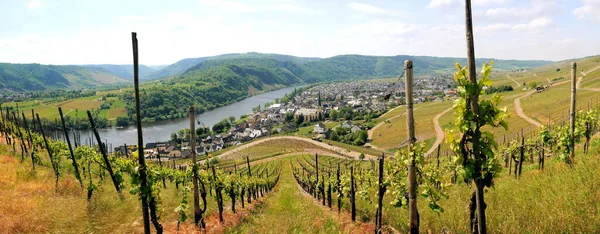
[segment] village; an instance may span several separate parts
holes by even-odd
[[[207,155],[217,151],[262,137],[278,134],[296,135],[301,129],[307,129],[314,140],[319,140],[324,138],[359,145],[367,143],[366,130],[372,127],[367,124],[357,124],[358,119],[368,124],[367,120],[377,118],[392,108],[404,104],[404,84],[401,80],[392,82],[388,81],[359,81],[340,83],[321,84],[299,89],[274,103],[266,103],[262,108],[258,106],[253,112],[243,116],[237,121],[223,119],[226,129],[221,130],[214,127],[210,130],[197,131],[197,142],[194,150],[197,155]],[[420,78],[415,80],[414,103],[442,101],[446,98],[455,97],[457,93],[451,78],[446,76],[437,76]],[[154,160],[166,160],[190,157],[191,153],[189,138],[189,131],[181,130],[171,141],[145,144],[145,157]],[[114,151],[125,155],[136,150],[135,146],[119,146]],[[328,129],[324,123],[340,123],[336,126]],[[345,138],[342,134],[349,134]]]

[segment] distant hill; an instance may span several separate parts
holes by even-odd
[[[101,67],[86,67],[71,65],[62,66],[54,65],[26,64],[22,64],[0,63],[0,90],[11,91],[40,91],[50,89],[74,89],[91,88],[103,85],[125,83],[129,82],[126,79]]]
[[[245,53],[247,54],[230,54],[208,57],[185,59],[149,75],[157,77],[161,74],[168,77],[143,88],[141,105],[146,118],[157,120],[176,118],[187,115],[186,107],[193,103],[201,111],[207,110],[240,100],[248,96],[264,90],[288,86],[296,84],[349,80],[366,78],[399,76],[403,71],[404,61],[408,59],[413,60],[416,75],[426,75],[447,74],[453,72],[455,62],[466,63],[466,59],[456,58],[444,58],[421,56],[378,56],[344,55],[324,59],[314,58],[305,58],[275,54]],[[533,67],[551,63],[547,61],[528,61],[496,60],[495,65],[495,70],[509,70]],[[132,116],[135,112],[132,92],[128,92],[123,94],[128,114]],[[476,61],[479,65],[491,59],[480,59]]]
[[[466,58],[419,56],[400,55],[396,56],[341,55],[323,59],[317,58],[308,58],[277,54],[265,54],[252,52],[241,54],[227,54],[209,57],[190,58],[182,60],[157,71],[147,75],[146,79],[156,79],[179,76],[189,71],[211,66],[228,64],[235,65],[253,64],[258,65],[267,60],[277,61],[285,69],[291,68],[291,72],[306,82],[342,80],[349,79],[383,77],[397,76],[402,73],[404,60],[413,60],[416,75],[426,75],[445,74],[453,72],[455,62],[466,64]],[[531,60],[495,60],[495,70],[513,70],[540,66],[552,63],[551,61]],[[478,65],[493,59],[482,58],[477,60]]]
[[[127,79],[133,80],[133,65],[130,64],[126,65],[103,64],[98,64],[100,65],[81,65],[84,67],[98,68],[102,68],[107,70],[112,73],[117,75],[120,77]],[[156,71],[157,69],[144,65],[139,65],[139,71],[140,79],[144,79],[145,76],[151,73]]]
[[[206,61],[211,60],[229,60],[221,63],[230,63],[235,60],[239,61],[241,59],[273,59],[279,61],[287,61],[296,63],[300,64],[304,64],[308,62],[321,60],[320,58],[302,57],[298,57],[289,55],[275,54],[267,54],[251,52],[249,53],[227,54],[207,57],[189,58],[181,60],[175,63],[157,71],[149,74],[145,77],[148,79],[157,79],[170,77],[180,75],[184,73],[188,70]]]
[[[212,78],[211,82],[222,83],[219,76],[234,72],[240,84],[248,84],[248,89],[253,92],[280,85],[289,85],[297,83],[307,83],[396,76],[400,75],[403,71],[404,60],[410,59],[414,61],[415,76],[424,75],[447,74],[453,72],[455,62],[466,63],[466,58],[451,58],[401,55],[391,56],[341,55],[323,59],[277,54],[252,53],[226,54],[215,56],[184,59],[175,63],[157,70],[151,66],[139,65],[141,80],[162,79],[190,84],[210,80],[207,76]],[[20,64],[0,63],[0,89],[16,91],[44,90],[49,89],[70,89],[91,88],[103,85],[130,82],[133,77],[133,65],[120,65],[108,64],[75,66],[71,65],[64,66],[32,64]],[[546,61],[495,60],[495,70],[513,70],[536,67],[553,63]],[[477,59],[478,66],[484,62],[491,59]]]

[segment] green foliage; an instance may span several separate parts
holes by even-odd
[[[130,118],[125,116],[120,116],[116,118],[116,125],[119,126],[125,126],[129,125],[130,122]]]
[[[228,131],[231,126],[230,118],[226,118],[222,120],[214,125],[213,124],[212,130],[217,134],[223,133],[227,131]]]
[[[427,200],[429,208],[434,212],[439,213],[444,211],[438,202],[443,198],[447,199],[446,188],[450,185],[447,183],[442,183],[442,176],[443,168],[438,168],[434,165],[425,163],[424,153],[426,150],[424,144],[422,143],[414,146],[412,151],[404,150],[397,150],[395,157],[399,160],[389,161],[384,165],[386,173],[384,176],[386,185],[390,187],[388,190],[392,197],[391,205],[398,207],[408,207],[408,201],[407,197],[408,191],[408,167],[411,163],[411,161],[414,157],[415,165],[417,186],[417,193]]]
[[[491,86],[486,89],[485,92],[486,94],[490,94],[504,92],[513,91],[513,87],[510,85],[504,84],[506,85],[501,85],[498,87]]]
[[[570,126],[566,125],[562,126],[543,126],[539,134],[540,141],[545,145],[550,147],[553,152],[557,152],[560,159],[568,163],[571,163],[570,155],[571,151],[570,145],[572,140],[575,143],[580,142],[582,138],[586,136],[586,122],[590,129],[591,128],[598,125],[598,110],[590,110],[586,112],[580,111],[576,114],[576,118],[574,134],[574,138],[571,138],[570,131]],[[588,129],[587,135],[592,130]]]
[[[462,178],[469,181],[476,178],[482,178],[485,186],[489,187],[493,186],[493,178],[499,174],[502,168],[498,158],[494,151],[497,147],[493,134],[486,131],[481,131],[482,127],[487,126],[496,127],[501,126],[507,129],[508,127],[505,120],[508,116],[507,108],[501,109],[497,107],[502,100],[500,96],[496,94],[489,100],[484,100],[480,99],[478,105],[479,112],[478,121],[475,121],[475,117],[471,108],[470,95],[478,95],[480,98],[483,93],[483,86],[491,86],[491,81],[490,77],[493,62],[483,64],[481,79],[476,83],[472,83],[467,76],[468,72],[466,67],[462,67],[457,63],[454,79],[458,84],[458,89],[459,98],[454,102],[455,117],[456,115],[455,128],[448,133],[447,141],[456,156],[454,160],[459,167],[457,168]],[[472,144],[474,135],[480,131],[479,148],[474,149]],[[480,159],[474,157],[475,151],[479,151]]]

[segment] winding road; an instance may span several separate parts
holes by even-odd
[[[373,135],[376,129],[377,129],[383,126],[387,122],[395,119],[405,115],[406,111],[406,110],[401,113],[397,115],[384,120],[379,123],[368,131],[368,139],[373,140]],[[374,149],[381,151],[385,151],[384,149],[380,149],[376,146],[369,143],[368,143],[364,145],[367,146],[369,146]],[[425,107],[433,105],[433,103],[431,104],[422,106],[416,107],[418,108],[413,109],[413,112],[423,107]],[[395,109],[404,106],[404,105],[400,106],[399,106],[391,110],[382,116],[382,117],[394,110]]]
[[[506,73],[507,78],[513,81],[517,86],[517,87],[521,87],[521,84],[520,84],[515,80],[512,78],[507,74]]]
[[[436,133],[436,140],[435,142],[430,149],[426,152],[425,156],[428,156],[433,153],[442,142],[445,138],[445,134],[439,123],[439,118],[447,113],[453,109],[452,107],[451,107],[436,115],[433,120]]]
[[[598,66],[592,69],[587,72],[583,71],[579,72],[583,75],[577,79],[576,87],[577,89],[581,89],[580,86],[582,81],[587,75],[588,74],[597,70],[600,69],[600,66]],[[588,88],[584,89],[583,90],[599,91],[600,89]]]
[[[517,115],[531,124],[537,126],[535,127],[539,127],[543,126],[542,124],[535,120],[525,114],[521,106],[521,102],[520,101],[521,99],[529,96],[536,92],[536,90],[535,90],[528,92],[519,97],[514,100],[514,104],[516,109]]]

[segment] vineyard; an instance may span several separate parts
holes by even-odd
[[[73,217],[65,216],[52,209],[50,213],[61,217],[61,225],[49,224],[53,220],[45,220],[44,216],[38,217],[40,226],[29,226],[18,219],[14,222],[3,222],[4,229],[12,232],[62,230],[87,232],[118,229],[123,230],[139,231],[140,226],[109,226],[117,220],[127,223],[136,224],[137,217],[126,210],[137,210],[130,201],[141,195],[137,162],[137,152],[130,155],[118,157],[107,155],[103,144],[98,144],[94,147],[84,146],[76,146],[72,149],[66,142],[49,140],[38,127],[40,122],[33,122],[24,118],[17,118],[15,113],[8,109],[2,113],[2,151],[14,157],[3,156],[2,163],[20,161],[23,165],[30,161],[28,173],[23,166],[7,169],[17,175],[17,178],[5,178],[16,181],[42,180],[47,182],[37,184],[35,188],[18,188],[17,192],[31,191],[34,197],[50,195],[55,198],[50,200],[65,205],[60,208],[69,209],[66,213],[72,213]],[[277,162],[266,162],[253,165],[248,164],[226,170],[217,166],[206,163],[197,166],[198,178],[203,207],[201,212],[206,214],[208,221],[213,216],[219,217],[216,221],[207,225],[215,227],[224,222],[224,215],[236,215],[236,209],[242,210],[256,200],[264,196],[275,187],[280,176],[281,164]],[[151,192],[154,200],[150,201],[157,208],[151,213],[153,221],[166,230],[176,230],[192,226],[187,220],[194,167],[183,164],[170,164],[158,162],[147,164]],[[164,218],[178,221],[174,225],[170,222],[163,227],[159,222]],[[17,204],[18,197],[11,197],[2,204]],[[89,221],[73,226],[71,222],[81,219]],[[23,203],[33,205],[32,200]],[[76,199],[80,195],[87,199]],[[87,204],[79,202],[87,200]],[[202,217],[201,222],[206,223]],[[16,209],[10,207],[4,209]]]
[[[471,1],[465,3],[466,19],[467,65],[456,63],[453,75],[456,95],[440,102],[414,104],[413,61],[407,59],[404,64],[404,106],[393,109],[373,121],[378,125],[369,133],[371,141],[366,147],[309,138],[310,126],[294,134],[263,137],[210,154],[197,155],[196,122],[194,105],[188,107],[191,132],[178,143],[189,143],[189,156],[179,159],[144,156],[140,96],[137,34],[132,32],[134,90],[127,102],[129,114],[135,112],[138,142],[134,150],[114,153],[101,141],[96,114],[82,109],[99,107],[102,103],[93,99],[62,102],[56,108],[35,102],[0,106],[0,211],[0,230],[10,233],[337,233],[600,233],[600,101],[597,97],[600,65],[598,57],[562,62],[531,69],[493,73],[494,61],[483,63],[480,70],[475,65]],[[66,126],[65,116],[84,117],[94,134],[85,145],[69,136],[75,130]],[[53,123],[53,133],[62,137],[50,137],[48,123],[40,120],[40,115],[57,114],[61,117]],[[501,85],[517,86],[505,93],[485,93],[489,89]],[[113,117],[124,111],[125,103],[115,103],[120,110],[104,110],[101,115]],[[330,121],[328,127],[340,124]]]

